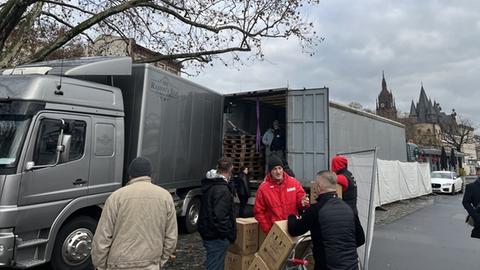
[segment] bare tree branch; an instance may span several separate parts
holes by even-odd
[[[243,1],[203,0],[188,1],[184,0],[123,0],[101,1],[86,0],[78,1],[50,0],[6,0],[0,10],[0,54],[5,55],[4,47],[8,45],[8,53],[14,47],[21,57],[7,57],[11,60],[7,63],[3,61],[1,66],[23,63],[29,63],[45,59],[51,55],[59,57],[72,50],[78,53],[78,42],[83,43],[92,42],[99,37],[117,35],[127,42],[132,39],[150,49],[164,55],[143,60],[148,63],[161,60],[176,59],[200,67],[216,58],[225,64],[238,62],[242,60],[238,52],[254,52],[248,59],[254,60],[263,58],[262,40],[268,38],[282,38],[297,37],[302,47],[315,45],[315,36],[308,31],[314,27],[311,23],[307,23],[300,13],[305,4],[316,4],[318,0],[247,0]],[[42,3],[44,7],[38,15],[29,31],[20,32],[34,3]],[[29,42],[25,44],[17,44],[17,35],[27,34]]]
[[[120,5],[111,7],[111,8],[97,14],[84,21],[61,36],[59,36],[51,46],[44,48],[37,53],[33,55],[31,59],[28,61],[29,63],[38,61],[42,60],[49,54],[62,46],[79,34],[101,21],[113,15],[134,7],[139,4],[147,0],[132,0]]]
[[[442,132],[441,131],[442,138],[446,143],[453,147],[458,151],[461,151],[464,144],[468,144],[473,142],[474,138],[474,129],[470,121],[459,117],[458,120],[455,120],[440,124]]]
[[[250,47],[230,47],[232,48],[218,49],[219,50],[202,51],[187,53],[172,54],[168,55],[163,55],[148,59],[140,61],[142,63],[159,62],[157,61],[168,60],[179,59],[190,58],[194,58],[201,57],[209,55],[214,55],[237,51],[251,51]]]
[[[28,38],[27,31],[30,31],[33,25],[35,20],[41,12],[43,5],[44,4],[40,2],[35,4],[31,11],[26,15],[23,23],[19,25],[18,29],[18,33],[13,37],[12,44],[15,45],[10,47],[4,52],[0,52],[0,66],[4,66],[8,63],[11,62],[14,57],[18,54],[22,47],[26,39]]]
[[[5,43],[7,39],[22,19],[22,15],[26,12],[28,7],[32,4],[36,2],[35,0],[8,0],[5,4],[0,11],[0,52],[3,51]]]
[[[67,7],[90,15],[94,15],[95,13],[89,11],[81,8],[77,6],[73,5],[63,2],[56,1],[42,0],[42,2],[53,4],[55,5]]]

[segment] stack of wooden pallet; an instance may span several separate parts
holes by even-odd
[[[251,135],[247,135],[227,134],[224,138],[224,156],[231,158],[234,162],[235,169],[237,170],[241,167],[246,166],[249,168],[250,175],[252,179],[263,179],[264,173],[264,160],[262,152],[256,152],[256,143],[255,136]]]

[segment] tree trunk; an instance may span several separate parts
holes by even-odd
[[[27,11],[28,7],[37,0],[9,0],[2,9],[0,13],[0,52],[3,51],[6,42],[11,34],[15,28],[23,18],[23,14]]]

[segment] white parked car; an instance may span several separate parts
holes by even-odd
[[[463,181],[461,177],[455,172],[445,171],[435,171],[431,173],[431,177],[432,187],[433,192],[454,194],[457,192],[463,193]]]

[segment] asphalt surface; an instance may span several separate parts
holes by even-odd
[[[432,204],[393,222],[389,224],[378,226],[375,229],[369,269],[374,270],[434,270],[480,269],[480,239],[469,238],[471,230],[464,222],[466,214],[461,203],[463,195],[459,194],[454,196],[448,195],[438,195],[434,197]]]

